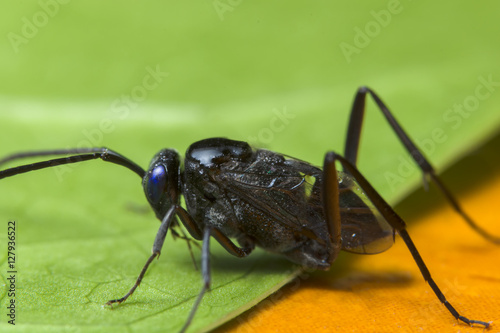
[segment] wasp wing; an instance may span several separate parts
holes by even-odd
[[[306,162],[289,157],[279,156],[283,159],[278,163],[255,163],[242,170],[235,169],[224,171],[218,175],[217,184],[233,197],[246,203],[250,218],[257,220],[263,220],[263,224],[271,222],[293,230],[297,234],[317,241],[322,244],[329,241],[328,233],[324,215],[322,196],[322,170]],[[394,241],[394,230],[381,215],[371,202],[353,177],[340,171],[338,177],[341,224],[342,249],[349,252],[364,254],[374,254],[382,252],[391,247]],[[259,157],[258,161],[266,160]]]
[[[350,174],[339,172],[339,189],[340,193],[339,198],[341,210],[341,215],[342,227],[341,231],[342,243],[342,249],[349,252],[364,254],[374,254],[382,252],[391,247],[394,242],[395,235],[394,230],[370,201],[362,189],[356,181]]]
[[[255,163],[242,170],[225,170],[218,175],[216,182],[234,201],[244,202],[246,217],[255,220],[261,220],[263,225],[274,223],[278,224],[297,235],[316,240],[321,244],[325,244],[328,238],[327,229],[324,221],[319,182],[322,173],[321,169],[312,166],[304,162],[297,163],[290,163],[280,155],[280,163]],[[266,161],[262,157],[256,161]]]

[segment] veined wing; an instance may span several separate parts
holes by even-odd
[[[306,174],[289,165],[279,165],[264,170],[257,167],[249,168],[244,171],[225,171],[217,176],[217,184],[234,198],[243,201],[253,208],[258,210],[260,214],[264,214],[269,220],[291,229],[297,233],[316,240],[321,243],[325,242],[324,238],[329,236],[324,235],[326,228],[322,212],[320,192],[321,187],[318,183],[321,170],[313,168],[319,172],[315,174]]]

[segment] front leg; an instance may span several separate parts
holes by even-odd
[[[162,247],[166,236],[171,224],[174,219],[176,206],[172,206],[167,212],[164,217],[158,231],[154,241],[152,251],[152,255],[148,259],[146,263],[140,273],[135,283],[126,295],[121,298],[108,301],[105,305],[111,305],[115,303],[119,304],[125,301],[133,294],[136,289],[140,284],[149,266],[152,262],[155,257],[159,257],[161,252]]]

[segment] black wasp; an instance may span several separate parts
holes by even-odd
[[[138,287],[149,265],[159,255],[168,230],[178,226],[178,219],[193,238],[202,241],[202,266],[203,286],[181,331],[186,331],[211,283],[209,242],[212,236],[233,256],[246,257],[257,246],[282,255],[293,262],[309,268],[328,270],[341,250],[364,254],[380,253],[392,245],[396,232],[403,239],[425,279],[439,299],[456,319],[470,325],[476,324],[488,328],[490,323],[462,317],[447,300],[434,281],[406,230],[405,223],[373,188],[356,167],[366,96],[371,95],[402,143],[424,173],[424,178],[434,182],[457,212],[478,232],[490,241],[500,244],[500,239],[493,237],[474,223],[462,209],[438,177],[430,164],[400,126],[380,98],[370,88],[360,87],[356,94],[350,117],[344,156],[328,151],[322,169],[305,162],[271,151],[251,148],[247,143],[223,138],[212,138],[193,143],[186,152],[183,169],[178,152],[172,149],[163,149],[154,156],[147,171],[123,156],[107,148],[71,149],[17,153],[0,160],[0,164],[22,158],[49,155],[66,155],[70,156],[16,167],[0,171],[0,179],[48,167],[97,159],[121,165],[133,171],[141,177],[145,195],[161,224],[153,244],[152,252],[133,287],[124,297],[107,302],[108,305],[124,302]],[[180,196],[184,196],[186,209],[180,205]],[[337,164],[342,166],[343,172],[337,170]]]

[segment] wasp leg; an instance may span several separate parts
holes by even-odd
[[[228,252],[233,255],[237,257],[244,257],[250,254],[253,250],[255,246],[251,240],[247,239],[246,241],[248,244],[244,247],[239,247],[235,244],[217,228],[211,228],[211,234],[224,248]],[[203,235],[198,226],[189,214],[185,209],[181,207],[177,207],[176,212],[183,224],[186,228],[192,237],[198,240],[202,239]]]
[[[481,325],[488,329],[490,323],[477,320],[472,320],[460,315],[452,305],[447,300],[431,276],[429,271],[408,233],[406,229],[406,224],[385,200],[382,198],[365,178],[350,161],[332,152],[328,152],[325,158],[325,164],[334,165],[336,161],[339,161],[345,170],[353,176],[380,213],[385,219],[398,233],[402,237],[424,278],[428,282],[435,294],[453,316],[457,319],[471,326],[474,324]]]
[[[214,237],[230,254],[239,257],[244,257],[250,254],[255,247],[253,243],[249,243],[247,247],[241,248],[237,246],[226,236],[218,229],[206,225],[202,233],[198,226],[188,212],[184,208],[177,206],[175,212],[192,237],[198,240],[202,240],[201,268],[203,279],[203,285],[201,290],[181,331],[184,332],[189,326],[193,319],[205,293],[210,289],[211,280],[210,263],[210,250],[209,246],[210,236]]]
[[[346,142],[344,156],[352,165],[356,165],[360,139],[363,119],[364,117],[366,95],[369,94],[373,99],[402,143],[423,172],[424,186],[427,187],[427,177],[431,179],[437,186],[454,209],[467,223],[473,229],[486,239],[496,244],[500,244],[500,238],[489,233],[478,225],[468,216],[448,189],[436,174],[434,169],[396,120],[385,104],[381,99],[374,91],[367,87],[360,87],[356,93],[352,108],[349,122]]]
[[[212,236],[223,246],[226,251],[235,256],[240,258],[248,256],[255,248],[255,244],[249,239],[245,239],[245,247],[239,247],[233,243],[230,239],[219,230],[216,228],[212,228]]]
[[[322,188],[323,198],[323,205],[325,213],[325,218],[327,225],[330,241],[330,251],[329,264],[333,263],[341,249],[341,223],[340,210],[339,197],[338,174],[336,169],[335,162],[330,160],[325,156],[323,169],[324,177],[323,190]]]
[[[210,259],[210,238],[212,230],[210,227],[205,227],[203,234],[202,255],[201,264],[203,281],[203,285],[201,290],[192,308],[188,318],[185,323],[180,332],[185,332],[189,326],[201,302],[203,297],[207,290],[209,290],[211,282]]]
[[[108,301],[105,305],[112,305],[114,302],[119,304],[127,300],[133,293],[140,284],[149,266],[155,257],[159,258],[164,241],[171,224],[174,219],[176,206],[172,206],[167,212],[161,223],[161,224],[154,241],[152,251],[152,255],[148,259],[146,263],[140,273],[135,283],[126,295],[121,298],[113,300]]]
[[[198,240],[202,240],[203,236],[203,233],[190,215],[183,207],[177,205],[176,209],[176,213],[177,215],[188,232],[194,239]]]

